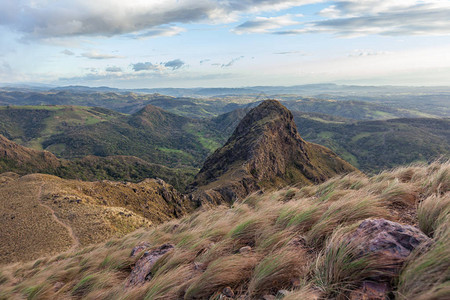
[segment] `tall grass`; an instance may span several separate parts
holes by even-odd
[[[446,299],[448,291],[450,214],[449,209],[449,162],[436,162],[429,165],[414,165],[385,172],[370,178],[355,173],[331,179],[323,184],[299,188],[293,187],[263,194],[254,194],[228,207],[203,208],[186,217],[149,229],[141,229],[122,238],[32,262],[0,267],[0,299],[162,299],[219,299],[224,288],[230,286],[237,297],[257,299],[264,295],[277,295],[279,290],[286,290],[285,299],[325,299],[344,298],[365,279],[385,272],[389,262],[379,261],[375,255],[361,255],[357,241],[349,242],[346,233],[366,218],[382,218],[397,221],[404,214],[412,214],[409,218],[401,219],[420,228],[435,240],[435,245],[413,254],[399,276],[397,299]],[[176,245],[174,250],[161,257],[151,269],[151,279],[134,288],[123,288],[126,280],[141,254],[131,257],[130,253],[133,247],[145,241],[152,248],[165,243]],[[251,246],[244,252],[239,249],[244,246]],[[414,210],[417,205],[417,220]]]
[[[410,258],[400,275],[397,294],[397,299],[405,300],[409,299],[426,300],[450,299],[450,229],[447,227],[429,249],[418,249]]]
[[[446,223],[448,226],[448,217],[450,214],[450,193],[441,196],[439,195],[434,195],[430,196],[420,203],[417,210],[418,224],[420,229],[426,234],[431,237],[433,236],[438,227]]]
[[[286,247],[264,257],[255,268],[248,289],[250,295],[261,295],[265,293],[275,293],[279,290],[289,288],[293,279],[306,275],[307,267],[309,263],[304,250],[291,247]]]
[[[323,292],[326,297],[337,297],[341,298],[346,294],[357,287],[361,280],[382,274],[386,275],[386,267],[388,262],[378,260],[376,256],[368,254],[366,255],[361,255],[359,246],[360,240],[356,239],[351,240],[346,237],[348,233],[355,226],[337,229],[329,239],[324,249],[318,257],[315,264],[314,271],[314,284]]]

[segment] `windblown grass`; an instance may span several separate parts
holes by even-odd
[[[222,206],[210,209],[201,209],[181,219],[171,221],[150,229],[141,229],[126,236],[33,262],[5,265],[0,268],[0,299],[194,299],[219,299],[224,287],[230,287],[238,299],[258,299],[265,295],[277,295],[279,290],[284,290],[285,299],[322,299],[343,298],[365,278],[384,272],[384,262],[370,256],[360,256],[356,241],[349,243],[345,236],[346,232],[367,218],[383,218],[395,221],[411,220],[410,224],[416,224],[434,240],[434,244],[415,253],[401,272],[396,293],[398,299],[445,299],[448,292],[449,258],[449,194],[450,179],[448,175],[449,162],[436,162],[429,165],[414,165],[385,172],[370,178],[357,174],[338,177],[320,185],[300,188],[293,187],[263,194],[254,194],[228,207]],[[158,260],[151,270],[151,280],[133,288],[125,288],[125,281],[141,254],[130,257],[131,248],[144,241],[154,247],[167,243],[175,244],[175,249]],[[411,214],[410,218],[401,218],[405,213]]]
[[[446,226],[450,226],[448,224],[450,212],[450,193],[441,196],[439,195],[434,195],[430,196],[420,203],[417,211],[418,221],[419,228],[427,235],[432,236],[439,226],[447,224]]]
[[[447,227],[441,235],[435,239],[434,244],[428,249],[417,249],[416,253],[412,255],[401,273],[397,293],[397,299],[407,300],[408,299],[427,300],[450,299],[450,229]],[[440,226],[445,226],[445,223]]]

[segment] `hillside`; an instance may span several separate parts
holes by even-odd
[[[437,116],[429,113],[423,113],[418,110],[408,109],[407,106],[399,108],[390,106],[382,103],[378,103],[350,100],[318,99],[316,98],[304,98],[292,97],[291,101],[285,101],[291,97],[280,97],[284,100],[283,104],[291,110],[305,112],[310,112],[326,114],[341,117],[358,120],[383,120],[397,118],[417,118],[421,117],[426,118],[435,117]]]
[[[450,119],[430,119],[426,118],[404,119],[395,119],[383,121],[361,121],[357,122],[333,118],[323,115],[299,113],[294,111],[294,119],[301,133],[305,140],[323,145],[330,148],[347,161],[364,172],[376,173],[389,168],[418,161],[431,161],[440,157],[450,157]]]
[[[420,161],[429,162],[440,157],[450,157],[450,119],[426,118],[416,118],[369,121],[358,121],[325,114],[300,112],[295,110],[291,111],[294,116],[294,120],[302,137],[307,141],[328,147],[345,160],[364,172],[374,173],[398,166]],[[234,129],[249,109],[240,109],[212,119],[218,120],[223,128],[229,131]]]
[[[225,141],[226,137],[216,125],[207,121],[197,120],[179,116],[149,105],[133,115],[125,115],[101,108],[60,106],[16,107],[7,107],[0,110],[0,134],[17,143],[39,150],[47,150],[59,157],[69,159],[83,157],[89,155],[104,156],[119,155],[136,156],[150,163],[155,163],[174,168],[191,168],[199,167],[205,158]]]
[[[48,151],[40,151],[24,147],[12,142],[0,135],[0,173],[7,172],[13,172],[23,175],[34,173],[42,173],[55,175],[66,179],[97,180],[109,180],[138,182],[148,178],[160,178],[175,186],[178,190],[182,191],[192,179],[195,174],[195,170],[186,168],[182,170],[168,168],[164,166],[156,164],[152,164],[133,156],[109,156],[105,157],[91,156],[87,156],[80,159],[67,160],[58,158]]]
[[[89,182],[62,179],[54,176],[39,174],[27,175],[22,177],[14,173],[2,173],[0,177],[1,212],[0,227],[1,244],[0,249],[0,263],[32,260],[44,255],[49,255],[100,242],[115,236],[121,236],[142,227],[147,227],[167,221],[173,218],[181,216],[192,209],[190,204],[185,197],[178,193],[174,188],[160,180],[148,179],[139,183],[122,183],[109,181]]]
[[[448,284],[448,261],[450,257],[450,244],[448,223],[450,207],[450,164],[446,162],[403,167],[368,178],[358,173],[334,178],[319,185],[300,188],[292,187],[264,194],[253,194],[229,207],[222,206],[198,211],[191,215],[162,224],[150,230],[141,230],[107,242],[54,256],[44,257],[30,263],[7,265],[0,268],[0,297],[8,299],[193,299],[275,299],[275,294],[284,299],[386,299],[448,299],[450,292]]]
[[[237,126],[234,132],[224,146],[218,149],[208,158],[188,189],[194,192],[193,199],[205,203],[230,203],[258,190],[283,187],[290,184],[305,185],[322,182],[338,174],[356,171],[356,169],[325,147],[306,142],[299,135],[291,112],[275,100],[266,100],[256,107],[249,111]]]
[[[134,156],[140,159],[132,158],[114,160],[109,158],[107,163],[89,166],[90,172],[83,172],[79,167],[75,167],[76,175],[70,177],[70,171],[55,174],[66,178],[127,180],[138,181],[146,177],[159,177],[183,189],[207,157],[225,143],[226,139],[230,137],[237,125],[251,107],[241,108],[210,119],[196,120],[168,113],[153,106],[149,106],[133,115],[125,115],[100,108],[55,106],[37,106],[35,107],[4,107],[0,109],[0,133],[19,144],[39,150],[46,149],[59,157],[68,159],[81,158],[89,155],[100,156]],[[328,147],[347,161],[364,172],[378,172],[385,169],[417,161],[431,161],[443,155],[450,156],[449,127],[449,119],[436,119],[416,118],[373,121],[357,121],[330,115],[292,111],[300,133],[305,140]],[[159,165],[170,167],[159,172]],[[103,166],[114,164],[114,168]],[[91,176],[92,171],[98,175]]]

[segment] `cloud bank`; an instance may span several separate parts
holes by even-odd
[[[24,38],[35,39],[77,36],[111,36],[123,34],[134,34],[139,33],[140,36],[165,36],[176,35],[185,29],[171,25],[175,23],[186,24],[196,22],[217,23],[233,21],[242,13],[278,10],[310,3],[318,2],[319,0],[185,0],[137,0],[131,1],[113,0],[3,0],[0,3],[0,24],[23,34]]]
[[[315,33],[326,33],[344,37],[354,37],[374,34],[390,36],[409,35],[450,35],[450,1],[425,0],[421,1],[417,0],[348,0],[344,1],[332,1],[333,4],[322,10],[319,14],[325,19],[306,23],[296,28],[277,30],[268,30],[293,25],[289,15],[273,18],[256,18],[243,23],[233,30],[237,33],[249,33],[260,32],[284,35]],[[282,21],[286,22],[285,26]]]

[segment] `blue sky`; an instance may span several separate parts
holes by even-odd
[[[208,0],[12,0],[0,0],[0,83],[38,83],[58,85],[82,85],[97,86],[104,85],[126,88],[149,87],[191,87],[271,85],[290,85],[329,82],[368,85],[447,85],[450,81],[450,0],[357,0],[335,1],[307,0],[230,0],[226,1]]]

